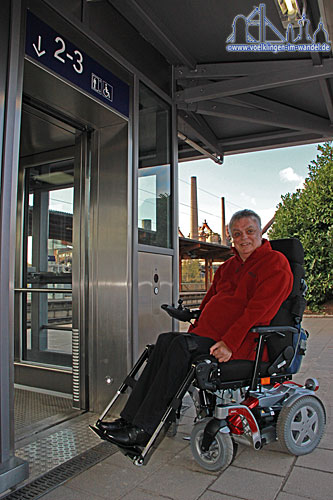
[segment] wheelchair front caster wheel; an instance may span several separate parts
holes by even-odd
[[[290,407],[286,406],[281,409],[277,423],[277,436],[282,449],[293,455],[299,456],[307,454],[311,452],[318,446],[324,431],[326,419],[324,407],[318,399],[312,396],[305,396],[296,400]]]
[[[305,387],[309,390],[313,391],[317,391],[319,387],[319,385],[318,381],[314,378],[308,378],[305,383]]]
[[[209,418],[201,421],[194,425],[191,435],[191,448],[193,456],[197,463],[203,468],[210,471],[224,470],[231,464],[234,458],[234,445],[230,434],[218,432],[215,437],[208,451],[202,451],[201,446],[205,428],[210,419]]]

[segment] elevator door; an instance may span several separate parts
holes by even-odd
[[[18,230],[17,266],[16,264],[17,282],[15,345],[15,377],[18,384],[44,390],[54,391],[64,394],[73,392],[75,373],[80,371],[80,349],[82,344],[77,337],[80,328],[78,312],[80,308],[78,288],[77,284],[81,257],[75,234],[79,232],[80,218],[80,211],[74,210],[75,200],[81,199],[81,174],[83,158],[78,152],[82,151],[81,143],[86,140],[86,133],[35,107],[30,103],[24,102],[22,113],[22,119],[20,153],[20,170]],[[80,381],[76,381],[77,391]],[[83,405],[78,400],[78,408]],[[73,287],[73,277],[76,282]]]
[[[25,169],[25,187],[23,256],[23,287],[31,289],[22,299],[22,360],[67,367],[72,367],[72,295],[73,219],[74,169],[74,159],[65,161],[46,163]]]

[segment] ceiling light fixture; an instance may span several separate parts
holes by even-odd
[[[298,27],[298,21],[302,19],[302,17],[305,13],[305,2],[301,2],[300,0],[276,0],[283,27],[287,28],[290,24],[295,27]]]

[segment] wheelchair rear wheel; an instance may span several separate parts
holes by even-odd
[[[235,455],[234,444],[230,435],[219,432],[216,434],[215,438],[210,447],[206,452],[202,451],[201,446],[205,428],[210,419],[207,418],[194,425],[191,435],[191,448],[193,456],[196,461],[200,466],[209,471],[223,470],[229,466],[233,460]]]
[[[325,422],[325,411],[321,402],[316,398],[312,396],[304,396],[295,401],[290,407],[286,406],[281,409],[277,423],[277,437],[283,450],[293,455],[299,456],[307,454],[313,451],[318,445],[324,432]]]

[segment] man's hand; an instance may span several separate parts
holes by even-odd
[[[225,362],[229,361],[232,355],[232,352],[226,344],[221,340],[215,344],[210,348],[210,354],[214,356],[220,362]]]

